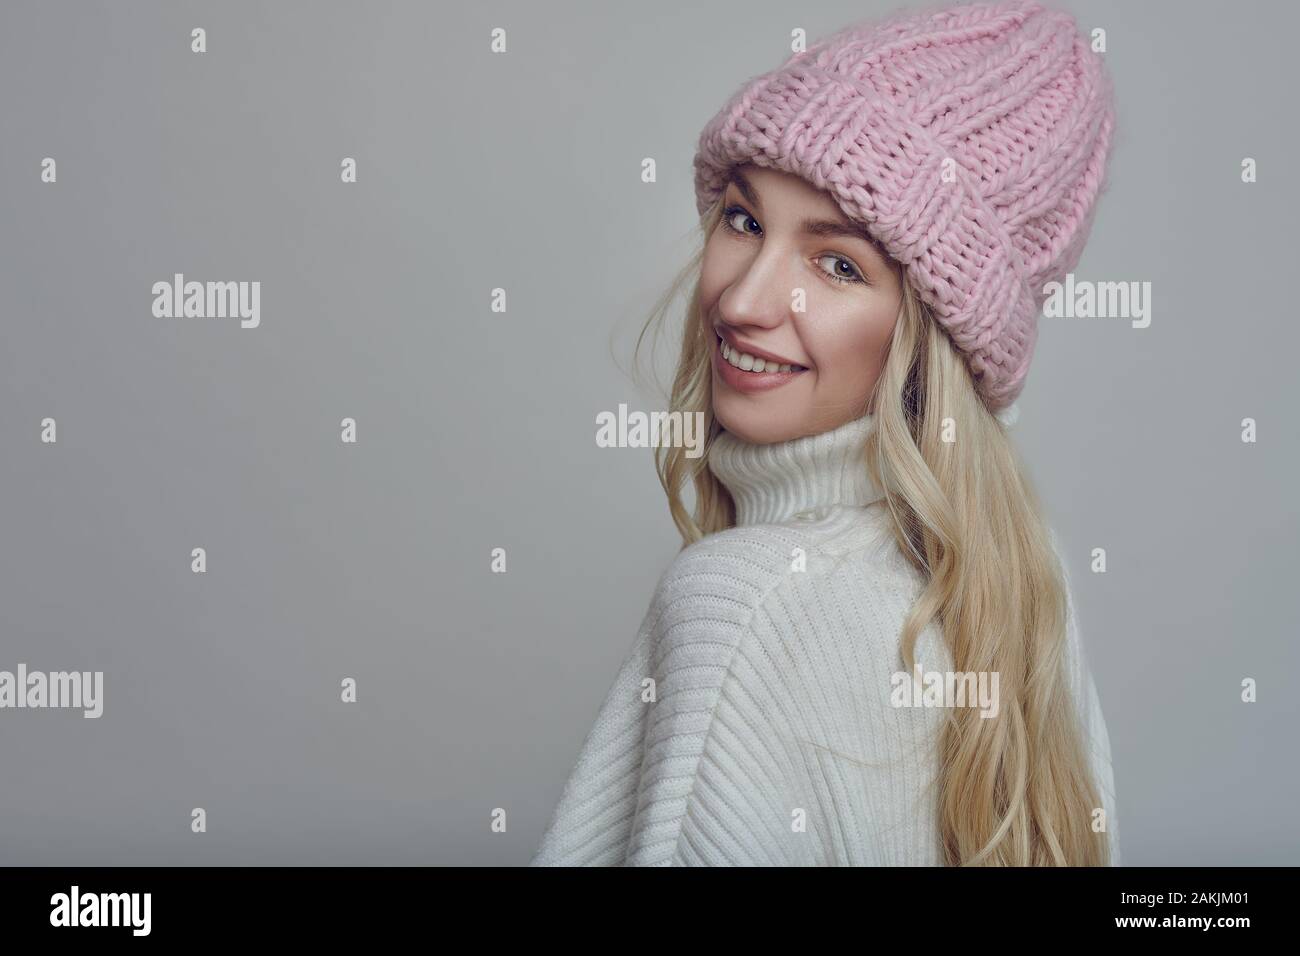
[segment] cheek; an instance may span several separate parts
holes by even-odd
[[[825,307],[817,314],[816,321],[808,323],[804,341],[818,373],[818,385],[839,388],[853,388],[860,384],[871,384],[880,369],[897,316],[897,306],[874,296],[873,301]]]
[[[728,284],[731,269],[724,248],[720,248],[720,240],[715,234],[706,245],[701,262],[700,277],[700,292],[701,304],[707,316],[712,310],[714,305]]]

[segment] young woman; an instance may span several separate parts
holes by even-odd
[[[631,651],[596,718],[533,864],[694,865],[1117,865],[1118,843],[1108,735],[1078,635],[1065,563],[1007,435],[1032,354],[1044,287],[1078,262],[1104,180],[1114,123],[1110,80],[1069,16],[1028,1],[900,14],[879,25],[853,25],[748,82],[703,130],[694,166],[704,245],[678,282],[695,277],[671,408],[705,413],[710,439],[703,458],[661,448],[655,459],[685,546],[662,577]]]

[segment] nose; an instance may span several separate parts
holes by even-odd
[[[719,319],[727,325],[739,329],[773,329],[788,320],[792,304],[792,285],[778,246],[766,241],[758,252],[742,266],[718,300]]]

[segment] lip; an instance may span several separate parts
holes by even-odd
[[[756,393],[778,388],[806,373],[807,369],[785,372],[747,372],[733,366],[721,355],[721,338],[716,338],[712,351],[712,362],[715,374],[731,389],[744,393]],[[767,360],[769,354],[749,352]],[[784,361],[774,356],[773,361]]]
[[[793,360],[742,342],[726,329],[715,325],[715,333],[727,341],[730,347],[744,353],[779,364],[803,365]]]

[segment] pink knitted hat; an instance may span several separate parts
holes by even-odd
[[[701,216],[724,191],[730,167],[750,163],[792,173],[827,191],[849,218],[861,222],[906,269],[907,277],[964,355],[987,407],[996,412],[1012,403],[1022,389],[1035,343],[1045,284],[1073,270],[1082,252],[1104,181],[1115,119],[1110,79],[1069,14],[1023,0],[901,12],[878,24],[854,24],[790,57],[780,68],[749,80],[704,128],[694,162],[697,207]]]

